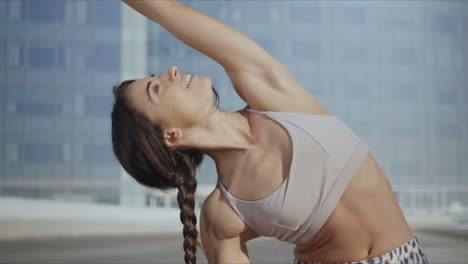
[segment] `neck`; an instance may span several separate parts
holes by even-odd
[[[231,180],[224,177],[229,177],[231,171],[235,171],[238,167],[245,159],[248,152],[256,147],[256,140],[251,132],[251,128],[248,117],[248,111],[242,110],[235,112],[229,112],[218,110],[209,116],[207,120],[199,126],[184,131],[184,145],[198,149],[209,156],[215,161],[219,177],[225,182]]]

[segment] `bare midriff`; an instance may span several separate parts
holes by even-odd
[[[413,238],[414,234],[404,217],[392,188],[384,172],[370,152],[369,152],[353,176],[335,209],[317,234],[308,242],[296,245],[294,254],[297,260],[304,262],[323,262],[328,263],[364,260],[382,255],[400,246]]]

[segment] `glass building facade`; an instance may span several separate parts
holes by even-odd
[[[178,1],[242,31],[288,67],[302,85],[331,111],[344,121],[366,141],[393,185],[439,186],[468,185],[468,94],[468,81],[466,75],[468,65],[468,3],[463,1],[182,1]],[[227,111],[237,111],[246,105],[235,92],[223,68],[214,61],[178,40],[158,24],[148,20],[119,1],[0,1],[0,194],[36,197],[72,197],[94,201],[115,202],[119,200],[135,205],[144,203],[143,189],[132,183],[113,157],[110,140],[110,109],[112,101],[111,86],[121,80],[139,78],[149,74],[159,74],[175,64],[181,72],[210,77],[220,96],[220,108]],[[197,174],[198,183],[215,184],[217,175],[213,162],[207,155]]]
[[[112,153],[110,138],[110,112],[112,100],[112,85],[120,80],[120,1],[0,1],[0,84],[1,88],[0,111],[0,194],[7,196],[18,196],[44,198],[59,198],[98,202],[118,203],[119,189],[119,167]]]
[[[466,75],[468,65],[468,3],[463,1],[252,1],[178,1],[199,11],[207,14],[245,33],[291,70],[303,87],[316,97],[333,113],[343,120],[365,140],[393,185],[433,186],[468,185],[468,164],[465,160],[468,155],[468,80]],[[214,87],[220,92],[222,110],[237,111],[246,105],[235,92],[226,73],[217,63],[178,40],[159,25],[151,22],[149,26],[148,71],[158,74],[172,65],[177,65],[182,72],[212,77]],[[217,180],[213,163],[208,159],[197,176],[200,182],[214,184]]]

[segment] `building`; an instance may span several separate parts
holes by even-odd
[[[301,84],[364,139],[394,186],[467,186],[468,166],[464,159],[468,154],[468,82],[465,76],[467,67],[468,5],[465,1],[434,2],[412,1],[184,1],[180,2],[222,21],[248,35],[289,68]],[[175,64],[181,72],[209,76],[220,95],[221,109],[234,112],[246,105],[234,91],[228,77],[220,65],[177,39],[156,23],[149,21],[122,3],[111,1],[76,1],[50,2],[4,1],[0,3],[1,112],[1,163],[0,193],[7,195],[26,195],[34,197],[82,193],[94,201],[116,201],[120,191],[120,202],[137,207],[146,204],[145,190],[131,180],[115,162],[110,149],[110,86],[120,80],[140,78],[148,74],[158,74]],[[216,184],[216,173],[213,161],[207,156],[198,171],[197,178],[200,184]],[[456,199],[467,199],[465,192]]]
[[[0,171],[0,195],[68,199],[98,202],[119,203],[119,166],[112,154],[110,138],[110,111],[112,100],[112,85],[120,80],[120,11],[121,3],[114,1],[0,1],[0,84],[1,88]]]

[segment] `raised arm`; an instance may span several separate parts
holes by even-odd
[[[122,0],[127,4],[148,18],[156,22],[180,40],[219,63],[226,69],[232,70],[236,69],[243,70],[247,67],[259,66],[264,67],[271,67],[278,63],[273,57],[254,41],[241,32],[229,26],[222,22],[196,10],[182,4],[174,0],[160,1]]]
[[[253,40],[241,32],[209,16],[175,1],[176,0],[162,1],[122,0],[127,4],[148,18],[156,22],[181,41],[216,61],[223,67],[229,76],[237,93],[245,101],[254,109],[269,111],[305,112],[323,114],[329,113],[312,95],[299,84],[291,72],[281,63],[272,56]]]

